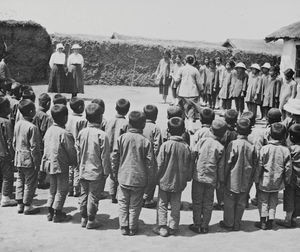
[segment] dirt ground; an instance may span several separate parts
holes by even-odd
[[[286,229],[278,227],[271,231],[261,231],[254,227],[254,222],[258,220],[258,210],[252,206],[246,210],[243,217],[242,230],[238,232],[228,232],[221,229],[218,224],[222,217],[222,211],[214,211],[210,225],[210,233],[203,235],[196,235],[188,229],[188,225],[192,223],[192,213],[187,206],[191,201],[191,183],[189,183],[182,196],[183,208],[181,212],[180,231],[176,236],[165,238],[155,235],[152,231],[156,221],[156,209],[142,209],[139,225],[140,229],[138,235],[134,237],[128,237],[121,236],[118,226],[118,206],[111,203],[109,199],[101,200],[97,217],[102,222],[103,226],[96,230],[87,230],[80,227],[80,216],[78,208],[78,198],[68,197],[65,206],[65,211],[73,216],[73,220],[68,223],[55,224],[46,220],[47,210],[45,206],[47,197],[47,190],[37,190],[37,196],[34,201],[35,205],[41,207],[41,213],[35,216],[18,215],[16,208],[0,208],[0,252],[15,251],[112,251],[203,251],[207,250],[212,251],[299,251],[300,247],[299,243],[300,229]],[[86,94],[82,97],[91,98],[96,97],[103,98],[106,104],[105,118],[109,119],[115,115],[114,106],[117,99],[122,97],[127,98],[131,101],[131,109],[142,109],[144,105],[149,103],[157,105],[159,109],[158,122],[159,127],[165,128],[166,123],[165,119],[167,104],[162,104],[156,88],[143,88],[96,86],[86,86]],[[45,85],[33,87],[37,95],[48,90]],[[277,218],[284,218],[281,199],[277,209]],[[256,130],[260,130],[262,126],[258,126]],[[255,192],[251,190],[252,197]],[[279,197],[282,199],[282,192]]]

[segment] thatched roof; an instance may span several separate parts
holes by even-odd
[[[161,45],[167,47],[176,47],[197,48],[201,48],[217,50],[224,50],[224,48],[218,44],[217,43],[213,43],[202,41],[194,41],[174,40],[158,39],[148,38],[136,36],[131,36],[120,34],[115,32],[111,37],[111,39],[117,39],[115,40],[134,42],[145,44],[150,44]]]
[[[263,53],[272,55],[277,56],[281,55],[283,44],[282,42],[267,43],[262,39],[228,39],[221,45],[227,48],[240,50],[242,51],[258,53]]]
[[[288,39],[300,40],[300,21],[295,23],[294,23],[287,26],[283,27],[267,36],[265,39],[266,42],[275,41],[279,39],[289,40]]]

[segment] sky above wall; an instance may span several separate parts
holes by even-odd
[[[189,0],[84,0],[1,0],[0,19],[33,20],[44,26],[49,33],[92,34],[110,36],[115,32],[124,34],[155,38],[190,40],[200,40],[216,42],[224,41],[228,38],[234,38],[261,39],[281,27],[300,20],[300,0]]]

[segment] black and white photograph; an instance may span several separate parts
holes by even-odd
[[[7,252],[115,252],[124,252],[263,251],[300,251],[300,123],[300,0],[251,1],[239,0],[39,0],[1,0],[0,7],[0,252]]]

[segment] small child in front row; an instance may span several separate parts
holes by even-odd
[[[18,171],[17,175],[16,190],[16,199],[18,203],[18,213],[24,213],[25,215],[29,215],[38,213],[41,210],[32,206],[33,199],[37,185],[38,172],[40,168],[41,160],[41,139],[38,128],[31,122],[36,113],[35,104],[30,100],[24,99],[20,101],[18,109],[23,119],[16,122],[14,132],[13,145],[15,152],[14,164]]]
[[[69,166],[77,166],[77,155],[75,147],[75,143],[73,135],[64,128],[68,120],[68,110],[66,106],[61,104],[56,104],[51,109],[51,113],[54,123],[47,131],[44,138],[44,152],[42,160],[42,169],[48,172],[50,181],[50,186],[48,200],[47,204],[48,208],[48,215],[47,217],[48,221],[59,222],[64,222],[70,220],[71,216],[66,215],[62,210],[68,193],[69,181]]]
[[[130,108],[130,102],[126,99],[121,98],[116,102],[116,106],[115,109],[117,113],[115,117],[107,122],[106,127],[105,129],[109,139],[109,143],[111,155],[116,148],[117,150],[117,141],[119,137],[120,136],[126,132],[128,127],[128,121],[126,118],[126,116]],[[114,204],[118,203],[116,196],[117,192],[118,184],[117,180],[112,174],[110,177],[109,189],[109,193],[111,197],[112,203]]]
[[[282,145],[282,143],[285,139],[286,133],[286,128],[280,123],[275,123],[271,125],[271,135],[267,145],[263,146],[260,152],[259,165],[256,171],[256,183],[258,183],[258,206],[260,217],[260,222],[256,222],[255,226],[263,230],[272,229],[275,216],[276,209],[278,202],[278,193],[285,188],[285,185],[289,184],[292,171],[292,167],[290,153],[288,147]]]
[[[154,153],[155,160],[154,161],[155,168],[156,170],[157,166],[156,158],[159,152],[160,148],[162,144],[162,136],[160,128],[157,126],[156,121],[158,113],[158,108],[154,105],[146,105],[143,110],[145,114],[146,118],[146,122],[145,127],[143,130],[143,135],[151,142],[153,151]],[[144,197],[144,207],[147,208],[154,208],[156,207],[156,203],[153,199],[156,187],[156,183],[152,185],[148,185],[148,187],[145,192]]]
[[[292,163],[292,174],[290,184],[286,185],[285,187],[283,201],[283,209],[286,213],[286,216],[284,220],[280,220],[276,221],[276,224],[288,228],[293,228],[297,226],[297,221],[296,223],[297,216],[300,216],[300,124],[295,123],[290,127],[289,132],[290,140],[292,144],[289,148],[290,148]]]
[[[200,116],[201,128],[196,131],[193,137],[193,141],[192,148],[193,148],[196,146],[200,139],[201,139],[210,135],[211,131],[211,125],[213,121],[215,118],[215,114],[213,110],[209,108],[202,108],[204,109],[200,110]]]
[[[281,121],[282,114],[278,108],[272,108],[270,109],[269,109],[266,116],[267,122],[267,124],[264,132],[263,133],[263,145],[266,145],[268,142],[270,138],[271,129],[271,125],[274,123],[282,122]]]
[[[254,179],[255,169],[257,162],[257,155],[253,144],[248,141],[247,137],[251,132],[251,123],[249,119],[245,118],[242,118],[237,121],[237,131],[238,135],[236,140],[232,141],[229,145],[226,151],[226,157],[225,168],[222,180],[224,181],[224,220],[219,222],[221,227],[229,230],[238,231],[240,230],[241,220],[248,201],[248,193]]]
[[[107,176],[111,173],[111,165],[110,156],[109,141],[106,133],[101,130],[101,121],[103,112],[103,108],[95,103],[90,103],[86,109],[86,118],[88,121],[88,126],[79,133],[76,144],[78,152],[79,173],[81,189],[80,204],[80,210],[82,218],[81,221],[81,226],[90,229],[95,229],[101,225],[96,219],[96,214],[98,210],[98,204],[102,194]]]
[[[103,110],[103,114],[101,115],[102,119],[100,128],[101,128],[102,131],[105,131],[107,123],[107,120],[103,117],[105,110],[105,104],[103,100],[99,98],[96,98],[92,100],[91,103],[95,103],[99,105],[102,109]]]
[[[153,151],[150,141],[142,135],[145,126],[146,118],[143,112],[134,111],[129,114],[129,127],[128,132],[120,136],[117,141],[117,146],[112,155],[112,172],[114,177],[116,178],[119,185],[118,190],[119,214],[119,221],[122,235],[128,235],[133,236],[137,234],[138,230],[138,221],[143,202],[143,195],[147,185],[152,184],[155,177],[155,170],[153,165],[154,159]]]
[[[66,130],[72,134],[75,140],[76,140],[79,133],[82,129],[86,127],[86,121],[83,115],[85,104],[83,99],[76,97],[71,98],[71,99],[69,103],[71,108],[73,112],[72,114],[68,116],[68,121],[66,125]],[[74,166],[69,168],[69,196],[79,197],[80,195],[79,173],[79,168],[76,166]]]
[[[193,221],[194,223],[189,226],[189,229],[197,233],[208,233],[210,228],[208,228],[213,209],[214,195],[214,191],[220,182],[219,179],[222,178],[222,169],[224,169],[225,155],[225,151],[224,147],[220,142],[227,129],[225,121],[216,118],[212,123],[210,136],[200,139],[194,150],[196,157],[196,167],[193,173],[192,192],[193,214]]]
[[[183,140],[181,136],[185,130],[185,127],[183,119],[178,117],[174,117],[168,121],[168,128],[171,135],[170,139],[161,146],[161,149],[157,158],[158,168],[157,178],[159,187],[157,215],[158,229],[153,231],[164,237],[169,235],[173,235],[178,231],[180,218],[181,195],[186,186],[187,182],[191,180],[192,172],[192,156],[190,148]],[[168,204],[169,202],[171,206],[171,212],[170,216],[169,227],[167,226]]]

